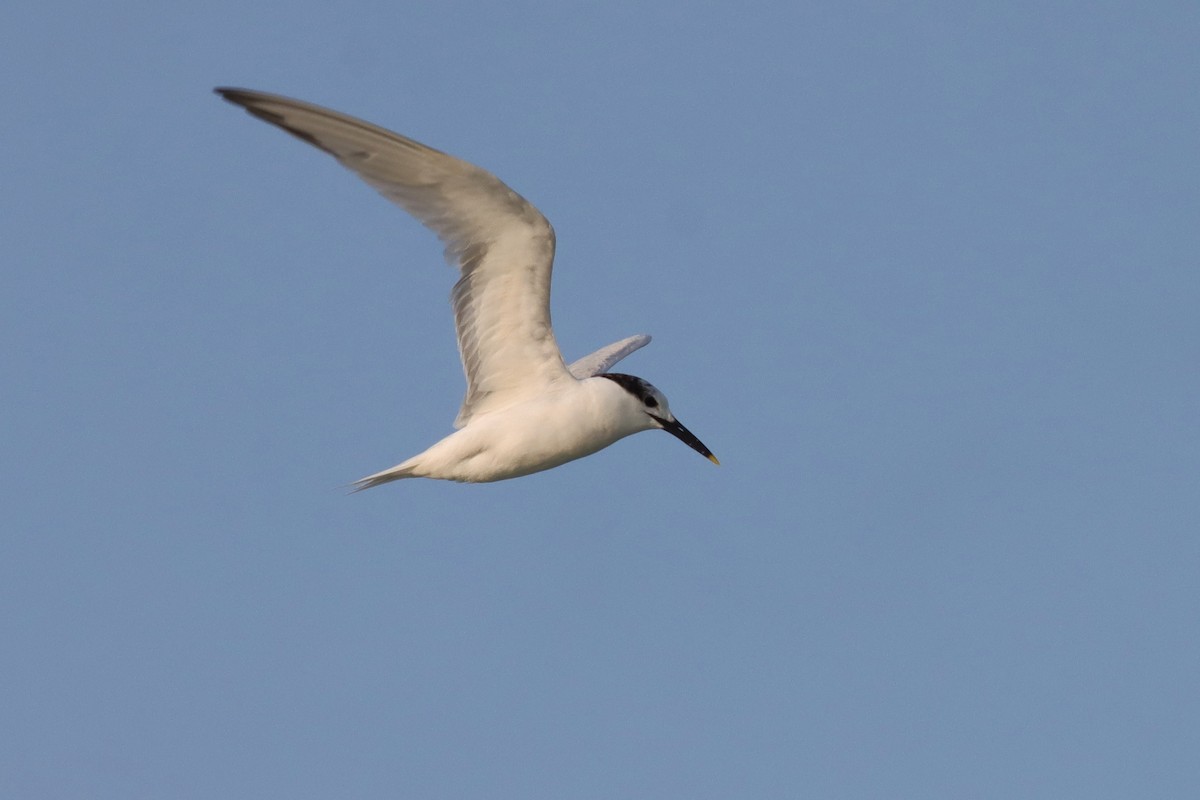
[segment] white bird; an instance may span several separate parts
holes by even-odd
[[[485,170],[365,121],[287,97],[234,88],[217,88],[221,97],[329,154],[437,234],[446,247],[445,256],[462,274],[451,294],[459,350],[467,382],[466,394],[451,435],[395,466],[354,482],[357,491],[403,478],[422,477],[467,482],[490,482],[539,472],[598,451],[631,434],[658,428],[669,432],[714,463],[719,463],[708,448],[674,417],[662,392],[641,378],[606,371],[651,339],[640,334],[615,342],[567,366],[551,329],[549,300],[555,238],[551,225],[535,207]]]

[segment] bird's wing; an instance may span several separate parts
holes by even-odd
[[[651,339],[650,335],[638,334],[624,339],[606,346],[570,364],[568,368],[571,374],[577,379],[581,379],[594,376],[607,371],[618,362],[633,352],[650,343]]]
[[[508,405],[543,391],[548,384],[570,378],[551,328],[549,297],[555,242],[553,229],[539,211],[489,172],[400,135],[352,117],[314,105],[279,96],[241,89],[217,88],[221,97],[329,154],[436,233],[446,247],[446,259],[462,273],[451,294],[460,354],[467,382],[467,392],[455,426],[462,427],[474,414]]]

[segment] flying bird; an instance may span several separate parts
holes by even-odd
[[[419,477],[466,482],[491,482],[535,473],[596,452],[633,433],[657,429],[667,431],[717,465],[718,460],[704,444],[674,417],[662,392],[642,378],[607,371],[626,356],[649,343],[649,335],[631,336],[566,365],[551,328],[549,301],[555,238],[551,225],[535,207],[487,171],[386,129],[329,109],[277,95],[236,88],[216,88],[217,95],[327,153],[434,232],[444,244],[446,258],[461,274],[451,294],[459,350],[468,387],[454,426],[456,431],[402,463],[353,482],[356,491],[401,479]]]

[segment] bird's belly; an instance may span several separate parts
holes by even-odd
[[[597,427],[577,424],[569,426],[540,425],[536,430],[510,440],[502,439],[495,448],[493,462],[496,475],[487,480],[497,480],[529,474],[559,466],[570,461],[590,455],[614,443],[618,438]]]
[[[467,427],[443,442],[453,446],[454,453],[447,452],[438,476],[468,482],[488,482],[517,477],[549,469],[596,452],[624,437],[592,417],[575,415],[565,419],[548,408],[547,413],[525,413],[497,414],[494,418],[473,420]]]

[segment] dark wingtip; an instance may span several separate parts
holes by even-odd
[[[227,101],[242,108],[250,114],[281,129],[304,142],[336,157],[337,155],[311,134],[306,131],[298,129],[288,124],[284,116],[277,112],[264,108],[259,103],[272,100],[272,96],[250,90],[227,87],[216,87],[213,91]],[[277,99],[295,103],[284,98]]]
[[[247,95],[250,93],[246,90],[233,87],[214,87],[213,92],[227,101],[240,104],[246,101],[242,99],[238,99],[238,95]]]

